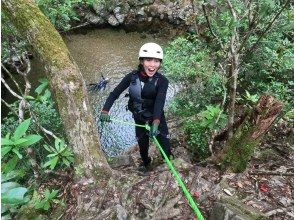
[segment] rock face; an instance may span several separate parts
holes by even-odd
[[[213,205],[212,210],[212,212],[209,219],[212,220],[264,220],[267,218],[262,213],[258,213],[256,210],[252,210],[252,208],[247,207],[246,208],[244,204],[240,204],[237,199],[236,201],[235,199],[236,204],[235,204],[231,204],[226,200],[222,202],[217,202]],[[236,205],[239,204],[239,207]]]
[[[169,0],[127,0],[125,1],[111,0],[105,1],[97,1],[93,3],[91,10],[84,15],[85,19],[92,24],[97,25],[123,26],[126,29],[134,30],[133,29],[151,32],[155,32],[167,26],[170,28],[175,28],[185,30],[193,28],[195,19],[197,14],[201,13],[201,5],[195,5],[193,6],[189,0],[177,0],[173,1]],[[213,5],[213,2],[208,4]]]

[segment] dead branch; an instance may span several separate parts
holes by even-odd
[[[1,102],[7,106],[7,108],[9,108],[12,113],[16,116],[18,117],[18,115],[16,111],[12,108],[10,104],[8,104],[5,100],[1,98]]]
[[[253,171],[249,172],[249,175],[271,175],[286,176],[294,176],[294,173],[292,172],[285,172],[269,171],[263,171],[259,170],[261,171]]]
[[[288,210],[292,211],[290,210],[293,209],[293,206],[289,206],[291,207],[284,208],[280,208],[272,210],[264,214],[268,217],[275,215],[279,213],[287,212]]]
[[[20,94],[23,96],[23,93],[19,85],[16,81],[14,77],[6,67],[1,63],[1,66],[9,76],[12,80],[16,86]]]
[[[26,68],[23,70],[20,69],[21,66],[19,64],[18,66],[13,63],[13,65],[16,69],[18,73],[22,76],[23,76],[25,83],[25,90],[23,96],[24,97],[28,96],[31,88],[31,85],[29,81],[27,76],[31,69],[30,61],[29,60],[25,53],[22,53],[21,59],[20,60],[25,63],[22,63],[23,66],[24,64]],[[19,106],[19,119],[22,121],[24,118],[24,109],[26,109],[28,104],[28,103],[24,98],[20,101]]]
[[[58,32],[60,33],[65,33],[76,29],[80,29],[78,28],[89,26],[91,23],[87,21],[82,24],[72,27],[70,29],[63,31]]]
[[[9,92],[15,97],[21,100],[23,99],[23,97],[19,95],[11,89],[9,85],[8,85],[5,80],[1,75],[1,81]]]

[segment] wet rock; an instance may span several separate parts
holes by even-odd
[[[215,203],[212,209],[211,215],[210,216],[210,220],[261,220],[266,219],[266,216],[257,210],[254,209],[240,202],[240,199],[225,196],[221,196],[221,197],[220,201]]]
[[[122,8],[120,7],[116,7],[113,11],[116,19],[117,19],[120,24],[122,24],[123,23],[126,16],[127,15],[120,13],[122,12]]]
[[[93,6],[94,12],[95,10],[96,15],[102,18],[106,18],[109,14],[108,9],[107,11],[107,6],[106,8],[103,4],[99,3],[96,3],[94,0]]]
[[[118,204],[117,206],[116,204],[117,218],[119,220],[124,220],[128,219],[128,217],[127,219],[128,215],[126,211],[122,206]]]
[[[140,30],[144,26],[152,24],[154,26],[160,26],[157,29],[162,27],[162,29],[174,29],[174,25],[177,25],[177,29],[184,31],[188,29],[193,24],[195,15],[194,11],[192,10],[191,1],[177,1],[171,2],[170,0],[162,1],[147,0],[141,1],[122,1],[112,0],[108,2],[97,2],[93,4],[93,9],[97,17],[87,14],[86,19],[93,24],[103,25],[108,23],[113,26],[123,25],[127,29],[135,29]],[[201,11],[200,9],[195,11]]]
[[[91,12],[90,12],[86,14],[85,18],[92,24],[97,25],[101,25],[105,23],[105,20],[95,14]]]
[[[107,21],[108,21],[108,23],[112,26],[118,26],[120,23],[114,15],[110,15]]]

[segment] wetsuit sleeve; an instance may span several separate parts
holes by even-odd
[[[129,87],[131,81],[131,77],[132,73],[130,73],[126,75],[122,80],[114,89],[109,95],[103,107],[102,111],[107,112],[110,110],[114,102],[120,95],[125,89]]]
[[[163,110],[165,103],[168,86],[169,83],[167,79],[163,76],[159,78],[158,87],[157,93],[155,101],[154,108],[153,120],[160,120],[161,116],[163,112]]]

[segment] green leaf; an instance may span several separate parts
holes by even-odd
[[[45,197],[45,199],[48,199],[50,195],[50,192],[48,188],[46,188],[44,193]]]
[[[48,90],[45,90],[44,96],[46,100],[51,97],[51,93],[50,90],[46,89]]]
[[[22,159],[23,158],[22,154],[19,154],[21,153],[17,150],[19,149],[13,148],[12,151],[17,155],[19,159]]]
[[[29,135],[25,137],[27,140],[26,142],[21,145],[24,147],[26,147],[32,145],[36,143],[42,139],[42,136],[38,135]]]
[[[51,160],[47,161],[43,166],[43,167],[47,167],[51,165]]]
[[[54,149],[50,146],[45,144],[45,145],[42,146],[49,152],[54,152]]]
[[[70,164],[69,160],[68,160],[65,158],[62,159],[63,163],[67,166],[70,166]]]
[[[51,199],[55,198],[59,191],[60,190],[53,190],[50,194],[48,198],[48,199],[53,200]]]
[[[47,84],[46,83],[48,84],[48,80],[45,78],[41,78],[37,81],[43,84]]]
[[[62,142],[61,139],[57,138],[55,140],[55,147],[58,152],[59,152],[61,143]]]
[[[21,139],[17,139],[14,143],[14,145],[20,145],[28,141],[27,140],[26,138],[19,138]]]
[[[8,173],[13,170],[14,170],[19,160],[18,156],[16,154],[14,157],[7,162],[4,166],[2,164],[2,172],[7,173]]]
[[[51,162],[50,168],[52,171],[55,167],[57,163],[59,158],[57,157],[56,157],[52,159]]]
[[[72,162],[73,164],[73,158],[71,157],[66,157],[68,158],[64,158],[63,163],[67,166],[69,167]]]
[[[15,188],[20,187],[20,186],[21,185],[16,182],[4,182],[6,183],[2,183],[1,186],[1,194],[5,193],[6,192],[11,189]]]
[[[1,138],[1,146],[6,145],[14,145],[14,142],[8,138]]]
[[[27,100],[34,100],[36,99],[32,96],[25,96],[24,98]]]
[[[1,183],[5,182],[14,178],[18,176],[20,174],[16,171],[14,170],[12,171],[11,171],[5,174],[6,173],[1,174]]]
[[[46,79],[42,79],[40,82],[42,83],[35,89],[35,91],[39,96],[41,94],[48,85],[48,81]]]
[[[1,194],[1,202],[4,204],[20,204],[25,202],[24,195],[27,191],[27,189],[23,187],[18,187],[9,190],[4,193]]]
[[[7,146],[9,147],[1,147],[1,159],[8,153],[9,153],[12,148],[13,147]]]
[[[13,139],[16,140],[23,136],[27,130],[30,124],[30,119],[26,119],[28,120],[24,120],[16,129],[13,135]]]
[[[43,208],[44,210],[48,211],[50,207],[50,203],[47,201],[46,201]]]
[[[35,208],[38,209],[43,209],[44,206],[46,202],[46,200],[41,200],[40,202],[40,200],[35,203]]]

